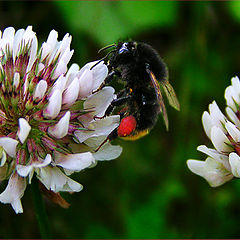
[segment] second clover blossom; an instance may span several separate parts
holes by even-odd
[[[6,188],[0,195],[0,202],[11,204],[16,213],[23,212],[21,200],[28,183],[30,184],[34,174],[48,190],[55,192],[65,191],[77,192],[82,190],[82,185],[67,176],[73,173],[95,165],[97,161],[114,159],[120,155],[122,150],[120,146],[113,146],[109,143],[105,144],[98,152],[94,151],[103,139],[114,129],[118,126],[120,120],[119,115],[111,116],[96,121],[93,116],[103,116],[108,106],[115,97],[113,87],[105,87],[94,94],[91,93],[101,85],[108,73],[107,66],[102,62],[90,69],[96,62],[89,63],[80,69],[78,65],[73,63],[68,70],[67,65],[74,51],[70,49],[71,37],[67,33],[62,40],[58,41],[58,34],[53,29],[38,51],[38,41],[30,25],[26,30],[22,29],[15,31],[13,27],[6,28],[0,36],[0,181],[9,180]]]
[[[234,77],[231,81],[232,84],[226,88],[225,93],[226,105],[227,103],[226,111],[226,115],[223,114],[217,105],[215,101],[209,105],[209,112],[204,112],[202,116],[202,121],[205,132],[212,142],[214,148],[209,148],[203,144],[196,149],[208,155],[207,159],[204,161],[189,159],[187,162],[189,169],[196,174],[201,176],[207,180],[211,187],[215,187],[219,186],[235,177],[240,179],[240,107],[240,82],[238,77]]]

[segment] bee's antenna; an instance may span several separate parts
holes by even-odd
[[[102,61],[106,59],[112,52],[113,52],[117,50],[113,50],[109,52],[108,52],[106,56],[105,56],[92,66],[90,69],[91,70]]]
[[[110,45],[109,45],[100,49],[98,52],[99,53],[107,49],[112,47],[116,47],[116,44],[112,44]]]

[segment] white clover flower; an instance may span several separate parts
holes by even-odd
[[[43,43],[39,50],[36,36],[30,25],[26,30],[22,29],[15,32],[14,28],[10,27],[4,30],[3,34],[0,34],[0,165],[0,180],[9,180],[6,188],[0,195],[0,202],[11,204],[16,213],[23,213],[21,200],[27,185],[35,174],[46,188],[54,192],[66,191],[77,192],[82,190],[82,185],[67,176],[73,173],[95,165],[97,160],[110,160],[118,157],[122,150],[120,146],[113,146],[109,143],[105,144],[98,152],[94,151],[100,143],[112,130],[118,126],[120,119],[118,115],[94,121],[94,115],[102,116],[112,100],[116,97],[112,87],[106,87],[94,94],[91,93],[101,85],[108,73],[107,66],[101,62],[92,69],[90,69],[96,62],[87,63],[81,70],[78,65],[74,63],[67,71],[67,65],[73,54],[73,50],[70,50],[71,36],[67,33],[62,40],[58,42],[58,33],[52,29],[49,35],[47,41]]]
[[[209,148],[203,145],[197,147],[198,150],[208,155],[207,159],[204,161],[189,159],[187,162],[189,169],[196,174],[201,176],[207,180],[212,187],[217,187],[232,179],[233,177],[240,178],[240,107],[240,82],[237,76],[231,79],[232,85],[228,86],[225,91],[225,97],[227,106],[226,109],[227,117],[222,113],[215,101],[209,105],[209,112],[204,112],[202,116],[202,121],[205,132],[212,142],[214,148]]]

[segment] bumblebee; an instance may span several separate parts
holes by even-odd
[[[100,145],[96,151],[107,141],[120,137],[127,140],[136,140],[146,135],[153,128],[157,121],[159,113],[162,113],[167,130],[169,124],[166,110],[161,91],[161,87],[163,89],[169,102],[169,104],[177,110],[180,110],[180,106],[173,88],[168,80],[168,70],[166,65],[155,49],[153,49],[150,45],[140,42],[131,41],[127,42],[121,42],[105,47],[99,51],[114,48],[103,58],[99,62],[104,60],[108,67],[109,73],[104,82],[97,91],[116,78],[126,84],[124,88],[117,93],[117,98],[112,101],[105,113],[104,117],[110,115],[116,107],[123,107],[120,111],[120,123],[118,127],[112,131],[104,142]]]

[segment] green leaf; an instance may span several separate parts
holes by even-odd
[[[233,17],[234,18],[238,21],[240,21],[240,1],[230,1],[229,3],[228,1],[229,10]]]
[[[66,22],[73,31],[84,32],[94,37],[96,41],[103,45],[114,42],[120,39],[125,39],[144,31],[155,28],[168,26],[174,24],[177,18],[177,3],[175,2],[132,2],[121,1],[117,2],[109,2],[101,1],[97,2],[81,1],[77,2],[57,1],[55,3],[62,13]]]

